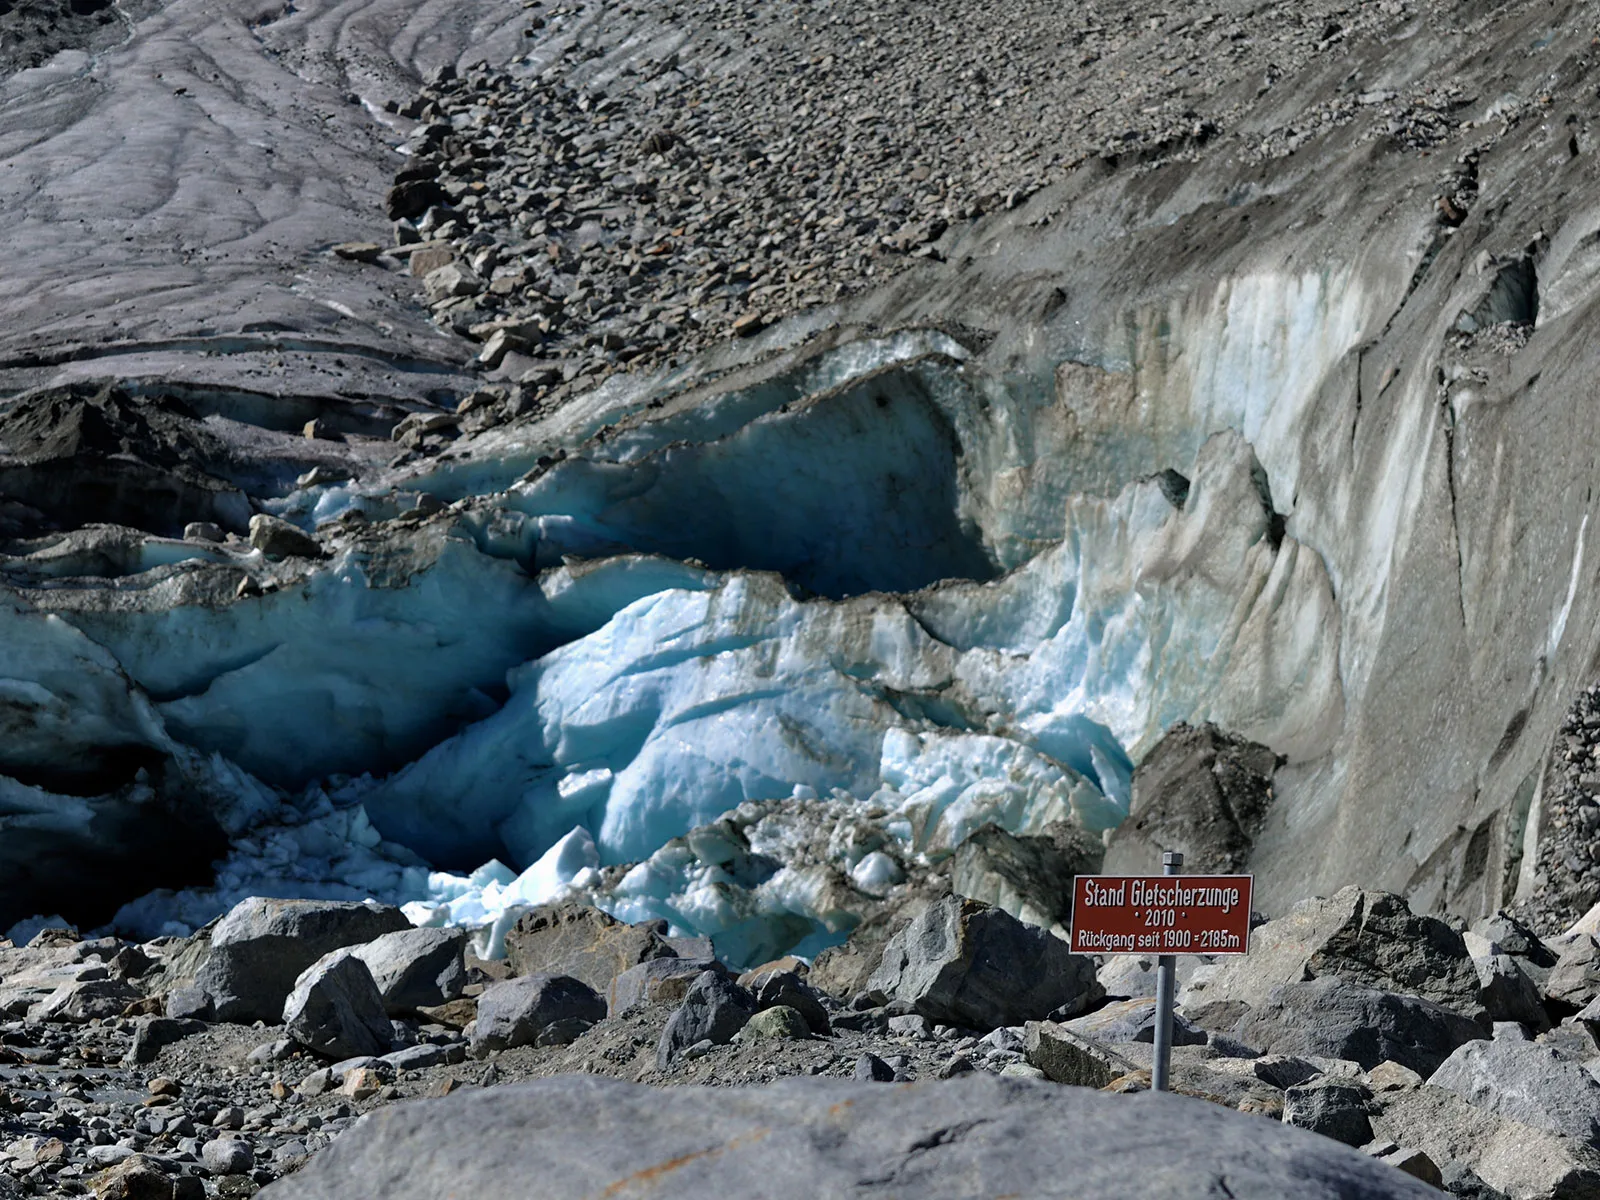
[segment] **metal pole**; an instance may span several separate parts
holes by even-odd
[[[1159,955],[1158,960],[1152,1088],[1157,1091],[1167,1091],[1169,1086],[1175,980],[1175,957],[1171,955]],[[1166,851],[1163,855],[1163,875],[1168,876],[1180,875],[1183,864],[1182,852]]]

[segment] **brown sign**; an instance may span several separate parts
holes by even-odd
[[[1088,876],[1075,876],[1071,948],[1080,954],[1245,954],[1248,950],[1253,877],[1248,875]]]

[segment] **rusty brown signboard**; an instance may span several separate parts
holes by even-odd
[[[1074,952],[1089,955],[1134,954],[1174,955],[1179,954],[1231,955],[1248,953],[1253,878],[1248,875],[1154,875],[1150,876],[1079,876],[1075,877],[1071,947]]]

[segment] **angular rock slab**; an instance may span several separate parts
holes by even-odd
[[[1060,1009],[1081,1012],[1103,995],[1092,959],[1070,953],[1064,940],[1018,921],[1000,909],[954,895],[936,901],[887,943],[880,965],[869,980],[868,988],[915,1007],[916,1011],[932,1021],[986,1030],[1041,1019]]]
[[[1485,1035],[1476,1024],[1451,1010],[1422,999],[1358,986],[1334,976],[1276,988],[1265,1003],[1239,1023],[1239,1039],[1266,1052],[1352,1060],[1368,1071],[1387,1059],[1426,1075],[1430,1074],[1459,1046]]]
[[[569,1044],[580,1032],[606,1016],[606,1003],[586,983],[569,976],[531,975],[497,983],[486,989],[479,1000],[476,1030],[472,1042],[474,1053],[479,1055],[523,1045]]]
[[[677,952],[667,940],[664,922],[646,922],[631,926],[594,907],[573,903],[564,903],[539,907],[521,916],[505,937],[507,958],[516,975],[541,974],[572,976],[605,996],[619,974],[647,961],[678,956]]]
[[[1093,1197],[1097,1200],[1197,1200],[1230,1194],[1236,1200],[1423,1200],[1439,1192],[1330,1140],[1187,1098],[1151,1093],[1123,1096],[980,1076],[910,1085],[795,1079],[760,1088],[653,1088],[586,1076],[566,1076],[378,1110],[297,1173],[264,1189],[263,1200],[432,1200],[452,1194],[482,1200],[524,1200],[535,1177],[540,1196],[648,1196],[655,1200],[702,1200],[707,1196],[761,1196],[765,1200],[865,1197],[965,1200],[973,1196]]]

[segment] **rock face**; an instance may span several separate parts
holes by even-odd
[[[527,1164],[539,1163],[541,1187],[553,1195],[597,1195],[646,1177],[662,1200],[718,1194],[759,1194],[774,1199],[915,1194],[928,1200],[972,1196],[975,1179],[986,1193],[1039,1196],[1058,1194],[1069,1179],[1073,1194],[1132,1200],[1156,1195],[1184,1200],[1215,1195],[1220,1177],[1237,1200],[1329,1200],[1357,1195],[1382,1200],[1438,1196],[1422,1183],[1330,1140],[1181,1097],[1147,1094],[1129,1099],[1020,1081],[974,1078],[895,1089],[872,1083],[792,1081],[758,1090],[675,1088],[671,1105],[647,1088],[581,1077],[567,1077],[385,1110],[352,1131],[307,1168],[264,1191],[264,1200],[430,1199],[451,1190],[491,1200],[527,1195]]]
[[[1268,1052],[1352,1060],[1369,1069],[1388,1059],[1428,1076],[1463,1043],[1484,1037],[1484,1031],[1472,1021],[1451,1010],[1423,999],[1370,989],[1332,976],[1279,986],[1240,1022],[1237,1035],[1244,1043]]]
[[[490,985],[479,999],[476,1030],[472,1040],[474,1053],[479,1055],[523,1045],[559,1045],[574,1040],[582,1031],[606,1016],[606,1003],[587,984],[569,976],[528,975]]]
[[[391,1049],[393,1033],[382,997],[365,962],[348,950],[335,950],[302,972],[284,1003],[281,1019],[292,1037],[301,1044],[326,1057],[338,1059],[382,1055]]]
[[[604,996],[620,973],[649,960],[676,956],[676,951],[667,940],[664,922],[628,925],[591,906],[571,903],[538,908],[521,916],[505,937],[507,958],[516,974],[538,973],[573,976]]]
[[[1231,873],[1244,870],[1273,800],[1273,778],[1280,761],[1271,749],[1206,724],[1194,727],[1181,723],[1174,725],[1139,764],[1133,775],[1129,820],[1115,830],[1105,854],[1105,872],[1115,874],[1160,874],[1162,851],[1175,849],[1185,854],[1185,870],[1200,873]]]
[[[1293,907],[1288,914],[1254,929],[1249,955],[1229,960],[1191,988],[1192,1001],[1238,1000],[1255,1006],[1264,1002],[1272,990],[1285,981],[1336,975],[1354,984],[1422,997],[1474,1018],[1483,1012],[1479,978],[1461,935],[1438,918],[1415,915],[1401,896],[1351,886],[1326,899],[1312,898]]]
[[[235,906],[211,933],[209,954],[196,979],[196,985],[211,996],[218,1020],[244,1022],[281,1020],[285,1001],[304,970],[331,951],[372,941],[385,934],[412,928],[400,910],[372,903],[250,898]]]
[[[958,897],[948,897],[933,904],[886,944],[881,964],[868,980],[868,989],[908,1005],[930,1020],[984,1030],[1039,1019],[1053,1012],[1080,1013],[1104,993],[1095,977],[1093,960],[1069,953],[1064,941],[1036,928],[1026,926],[1001,910]]]

